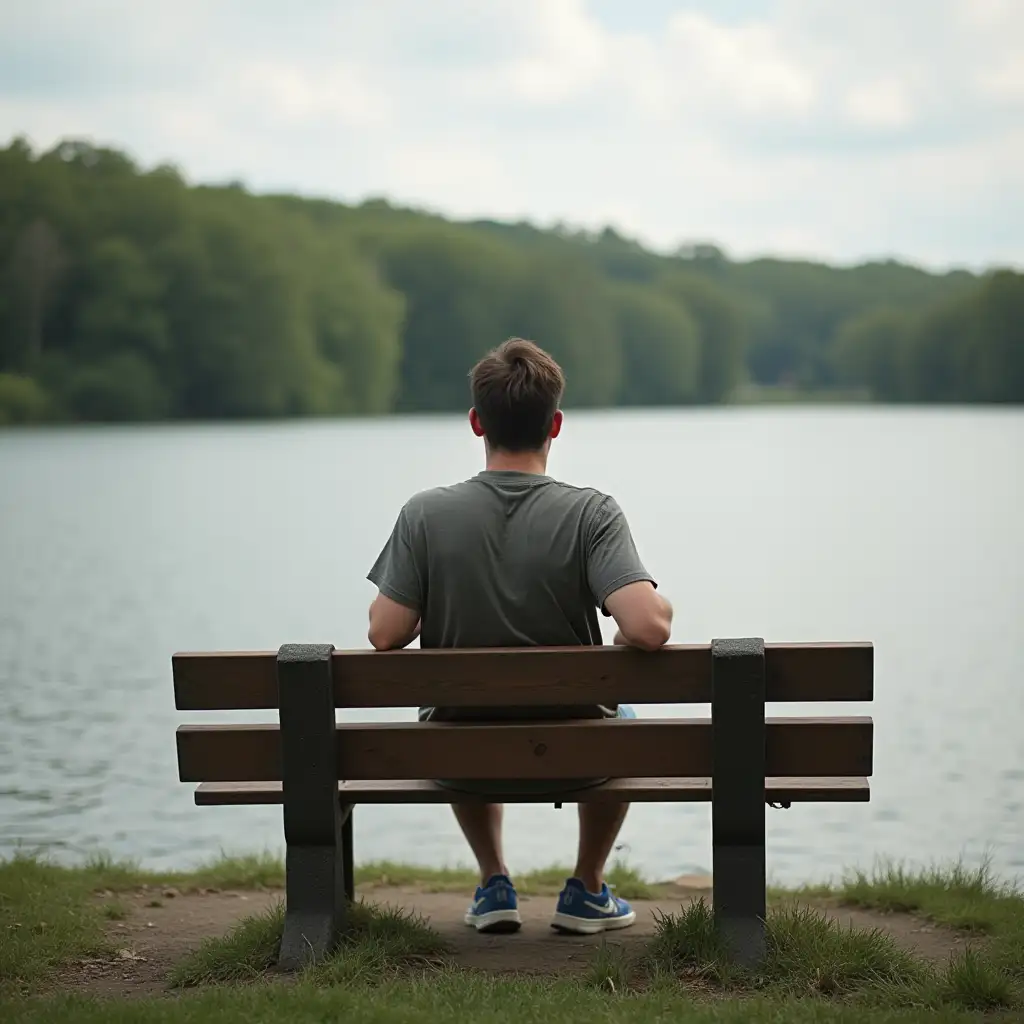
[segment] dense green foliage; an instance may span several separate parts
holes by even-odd
[[[17,139],[0,152],[0,423],[51,420],[121,420],[345,414],[464,409],[468,400],[466,372],[479,355],[510,334],[534,338],[563,362],[569,381],[567,404],[579,406],[684,404],[728,401],[739,385],[852,391],[891,401],[1024,401],[1024,276],[1006,271],[978,277],[962,271],[938,275],[891,262],[846,269],[769,259],[734,263],[710,245],[659,256],[608,229],[598,235],[485,222],[459,224],[373,200],[357,207],[287,196],[254,196],[238,186],[190,187],[172,167],[143,170],[120,152],[70,140],[39,154]]]

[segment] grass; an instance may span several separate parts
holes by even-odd
[[[814,908],[790,907],[770,910],[767,921],[766,955],[763,964],[753,971],[735,967],[714,928],[711,908],[700,899],[677,914],[661,917],[650,954],[657,967],[679,977],[694,979],[714,987],[754,989],[792,997],[811,996],[838,998],[869,994],[877,1002],[886,1002],[888,996],[906,994],[921,988],[931,978],[928,966],[897,946],[887,935],[879,931],[846,929]]]
[[[264,853],[243,855],[223,855],[189,871],[156,871],[143,869],[131,861],[116,861],[106,856],[94,857],[72,870],[87,888],[112,894],[146,888],[169,888],[184,892],[203,890],[283,889],[285,878],[284,861],[274,853]],[[391,886],[415,888],[424,892],[471,892],[478,883],[477,870],[464,866],[439,868],[387,861],[375,861],[355,866],[355,883],[358,889]],[[628,899],[652,899],[671,890],[672,885],[649,882],[633,867],[617,860],[608,870],[608,881],[618,895]],[[522,895],[556,895],[572,871],[567,865],[553,865],[517,874],[514,881]],[[17,856],[11,863],[27,862],[40,863],[33,856]],[[157,906],[161,900],[154,898],[150,905]]]
[[[839,900],[845,904],[883,912],[915,913],[940,925],[961,930],[983,938],[986,962],[1019,983],[1024,983],[1024,895],[1018,887],[996,880],[987,862],[972,870],[961,863],[914,872],[892,862],[883,862],[871,874],[852,872],[845,877],[838,892]],[[970,976],[974,969],[968,965],[961,972],[964,977]]]
[[[92,886],[84,871],[68,871],[24,857],[0,864],[0,996],[41,983],[61,964],[80,957],[105,953],[109,950],[103,937],[102,914],[117,916],[121,909],[117,904],[108,904],[106,911],[89,901]]]
[[[658,1021],[684,1021],[688,1024],[966,1024],[980,1020],[978,1014],[950,1008],[874,1008],[809,999],[796,1001],[763,995],[731,999],[710,999],[661,986],[639,993],[615,993],[574,983],[531,979],[495,979],[479,974],[442,972],[428,979],[410,978],[377,985],[322,986],[309,979],[295,984],[209,988],[184,999],[157,999],[105,1002],[70,997],[19,1002],[5,1019],[18,1024],[319,1024],[341,1020],[349,1024],[519,1024],[566,1024],[580,1020],[602,1024],[641,1024]],[[1004,1015],[1006,1024],[1015,1019]]]
[[[414,915],[359,904],[353,908],[351,931],[340,952],[283,984],[269,984],[282,926],[282,907],[243,921],[226,936],[208,941],[174,968],[169,982],[188,991],[188,998],[94,1002],[75,996],[39,996],[51,974],[69,960],[113,953],[103,939],[104,918],[116,918],[127,909],[113,894],[155,885],[189,889],[271,887],[280,863],[267,856],[224,859],[192,873],[145,873],[132,866],[101,859],[72,870],[21,857],[0,865],[0,1018],[5,1021],[160,1022],[211,1024],[215,1021],[404,1021],[568,1021],[633,1022],[675,1019],[772,1024],[809,1022],[1020,1021],[1024,1003],[1024,896],[994,880],[986,868],[969,871],[960,865],[918,873],[887,864],[869,875],[850,873],[829,898],[884,912],[910,911],[964,931],[972,942],[947,963],[935,965],[900,949],[884,932],[844,929],[816,910],[794,906],[792,896],[769,910],[767,958],[757,971],[744,971],[732,965],[714,931],[711,910],[702,900],[660,920],[656,936],[641,956],[626,956],[614,940],[600,946],[583,975],[570,979],[509,979],[458,969],[447,957],[438,936]],[[426,871],[393,863],[363,866],[359,885],[395,884],[463,891],[476,877],[462,869]],[[521,876],[523,891],[555,891],[563,882],[565,869],[553,868]],[[614,880],[623,896],[657,891],[634,870],[619,865]]]
[[[322,963],[312,965],[307,971],[309,978],[319,984],[380,982],[410,967],[444,967],[444,948],[438,936],[417,916],[398,909],[380,908],[360,902],[351,908],[348,933],[339,952]],[[173,969],[169,981],[173,987],[195,987],[205,984],[250,981],[263,977],[274,965],[283,927],[284,909],[283,903],[264,913],[243,919],[228,935],[207,940]]]
[[[950,960],[941,980],[941,991],[946,1001],[967,1009],[990,1010],[1013,1006],[1017,1001],[1015,987],[1010,973],[1000,968],[999,964],[983,957],[973,949],[969,948]]]
[[[250,981],[260,978],[274,965],[283,924],[284,910],[282,903],[266,912],[244,918],[226,936],[207,939],[194,951],[172,968],[168,983],[173,987],[192,987],[204,984]]]
[[[812,908],[790,906],[770,910],[767,920],[766,955],[762,965],[753,971],[734,966],[714,929],[711,909],[700,899],[674,915],[661,917],[650,951],[650,961],[637,967],[658,976],[669,975],[724,991],[753,991],[794,1000],[811,997],[860,1003],[876,1007],[946,1009],[973,1011],[1009,1010],[1024,1005],[1024,998],[1012,975],[999,960],[970,947],[938,967],[900,948],[884,931],[846,928]]]
[[[869,874],[859,870],[845,875],[838,892],[839,899],[848,905],[889,912],[918,913],[942,925],[979,933],[990,933],[1008,916],[1014,916],[1019,897],[1010,886],[995,880],[987,862],[974,869],[960,863],[915,872],[898,863],[884,862]]]

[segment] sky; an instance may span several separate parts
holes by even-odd
[[[69,136],[124,149],[146,166],[173,162],[193,182],[241,181],[256,191],[285,190],[355,202],[375,196],[461,218],[483,217],[598,229],[607,225],[662,251],[696,241],[716,243],[735,259],[768,254],[846,262],[895,257],[930,267],[1024,265],[1024,0],[291,0],[8,0],[0,5],[0,144],[20,134],[44,149]]]

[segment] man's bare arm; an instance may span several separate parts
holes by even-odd
[[[368,640],[375,649],[380,651],[404,648],[420,634],[420,616],[419,612],[397,602],[379,592],[369,608],[369,619]]]
[[[605,607],[614,619],[618,628],[613,642],[652,651],[662,647],[670,639],[673,611],[671,604],[658,593],[650,581],[638,581],[622,587],[612,593],[605,602]]]

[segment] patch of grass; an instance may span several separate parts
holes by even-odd
[[[428,978],[407,977],[373,985],[319,985],[311,978],[294,984],[235,987],[216,986],[176,999],[158,998],[106,1001],[67,997],[22,1002],[11,1008],[9,1019],[20,1024],[319,1024],[341,1020],[349,1024],[478,1024],[517,1024],[542,1021],[551,1024],[586,1021],[604,1024],[647,1024],[654,1021],[684,1021],[688,1024],[978,1024],[978,1013],[954,1009],[873,1007],[812,999],[792,1000],[766,994],[709,999],[678,988],[657,987],[638,994],[612,994],[608,987],[596,989],[576,982],[520,978],[496,978],[474,972],[443,972]],[[986,1017],[991,1024],[1001,1018]]]
[[[846,928],[815,910],[804,907],[788,907],[771,912],[768,917],[766,959],[760,976],[764,983],[780,987],[793,995],[812,994],[832,997],[864,992],[880,995],[923,990],[933,975],[929,967],[896,945],[890,937],[881,931]]]
[[[223,855],[189,871],[155,871],[143,869],[130,860],[116,861],[106,855],[96,855],[77,868],[54,868],[71,872],[92,890],[113,893],[157,886],[172,887],[185,891],[204,889],[279,889],[284,887],[285,869],[283,860],[275,854],[264,852],[250,855]],[[393,886],[415,888],[425,892],[471,892],[478,883],[477,870],[463,865],[439,868],[388,861],[375,861],[355,866],[356,887]],[[608,882],[620,896],[629,899],[653,899],[669,888],[647,881],[637,869],[617,860],[608,870]],[[571,871],[566,865],[553,866],[515,874],[515,884],[523,895],[554,895],[560,891]]]
[[[942,993],[946,1000],[955,1005],[971,1010],[987,1011],[1011,1007],[1016,1001],[1015,987],[1008,973],[1001,969],[999,965],[988,960],[973,949],[969,948],[951,959],[942,978]]]
[[[398,909],[380,908],[357,902],[350,910],[349,929],[337,954],[308,968],[306,974],[320,984],[378,983],[402,970],[414,968],[438,969],[444,966],[442,941],[420,917]],[[282,902],[264,913],[242,919],[226,936],[208,939],[172,970],[169,980],[173,987],[194,987],[206,984],[257,980],[268,972],[276,962],[284,921],[284,907]]]
[[[584,977],[584,985],[614,994],[627,994],[636,965],[632,963],[621,947],[609,946],[607,942],[602,942]]]
[[[81,867],[66,869],[80,875],[88,886],[96,890],[108,890],[115,892],[138,889],[147,886],[175,887],[187,891],[201,889],[244,889],[281,888],[284,884],[284,864],[281,858],[268,852],[258,854],[238,855],[223,855],[189,871],[154,871],[143,869],[130,860],[116,861],[106,855],[93,856]]]
[[[241,920],[226,936],[207,939],[173,968],[168,979],[172,987],[192,987],[209,983],[247,981],[255,980],[265,974],[275,962],[284,920],[283,902],[264,912]]]
[[[403,972],[411,971],[436,973],[452,969],[445,957],[446,948],[439,935],[430,928],[422,917],[398,908],[375,907],[361,902],[350,908],[349,931],[338,953],[324,961],[309,968],[307,973],[314,982],[321,985],[379,984]]]
[[[189,888],[248,889],[279,888],[284,887],[285,873],[284,862],[278,855],[266,851],[257,854],[222,856],[191,871],[160,876],[160,881]]]
[[[123,920],[127,917],[129,912],[127,907],[122,903],[114,901],[103,904],[101,908],[101,913],[106,919],[114,921],[119,921]]]
[[[980,972],[982,964],[1008,980],[1011,989],[1024,987],[1024,895],[1018,888],[995,879],[987,862],[976,868],[965,867],[962,862],[915,871],[893,862],[883,862],[872,873],[852,872],[845,877],[839,892],[839,899],[846,904],[887,912],[915,913],[939,924],[984,937],[979,949],[971,952],[969,959],[955,958],[947,972],[947,990],[952,993],[966,991],[965,986],[986,987],[986,981]],[[993,992],[1003,990],[994,980],[987,988]]]
[[[656,914],[656,934],[650,945],[651,963],[667,972],[718,984],[724,981],[729,969],[727,951],[714,927],[712,908],[702,899],[697,899],[674,914]]]
[[[843,878],[838,894],[844,904],[889,912],[919,913],[942,925],[980,933],[993,932],[1006,917],[1020,915],[1021,897],[1008,886],[995,880],[987,862],[976,868],[969,868],[958,862],[948,866],[913,871],[895,862],[882,862],[873,872],[853,871]]]
[[[675,914],[662,916],[657,923],[657,933],[650,947],[653,960],[681,977],[700,980],[716,986],[739,986],[794,996],[844,997],[871,990],[877,995],[886,990],[919,990],[929,979],[929,970],[881,932],[844,929],[838,923],[809,908],[788,907],[770,911],[767,920],[766,955],[763,964],[754,971],[738,968],[731,960],[721,937],[715,932],[712,909],[701,899]]]
[[[134,862],[126,860],[118,861],[106,854],[96,854],[88,858],[84,864],[72,868],[61,866],[54,866],[55,870],[64,872],[68,875],[76,875],[90,890],[116,892],[138,888],[144,881],[156,880],[156,876],[143,878],[144,874]]]
[[[103,936],[101,910],[89,901],[90,886],[81,876],[25,856],[18,856],[0,863],[0,995],[8,995],[43,981],[60,964],[83,957],[103,954],[109,951]]]
[[[899,1007],[929,1007],[931,1012],[953,1008],[980,1012],[1019,1007],[1024,1000],[1009,966],[1009,955],[991,944],[983,951],[971,949],[953,957],[942,970],[902,949],[883,931],[846,928],[814,909],[789,905],[768,910],[765,957],[759,969],[745,970],[734,965],[714,927],[712,909],[700,899],[676,914],[660,916],[650,948],[651,967],[685,980],[702,982],[720,990],[753,990],[796,999],[804,997],[851,1000],[868,1005]]]

